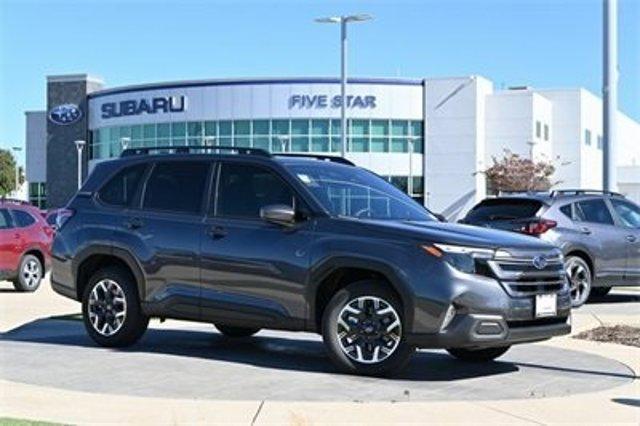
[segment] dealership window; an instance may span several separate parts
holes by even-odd
[[[41,209],[45,209],[47,205],[46,204],[46,200],[47,196],[46,191],[46,184],[43,182],[29,182],[29,201],[32,205],[36,206]]]
[[[132,138],[129,147],[179,146],[203,144],[260,148],[275,152],[298,152],[339,153],[341,149],[341,123],[339,119],[259,119],[253,120],[195,121],[108,127],[94,130],[91,134],[90,154],[92,159],[110,158],[120,154],[122,136]],[[419,120],[352,119],[348,121],[347,150],[352,152],[395,153],[407,153],[413,144],[413,152],[423,153],[423,122]]]
[[[548,124],[544,124],[544,140],[547,141],[549,140],[549,128]]]
[[[591,146],[591,132],[589,129],[585,129],[585,143],[587,146]]]
[[[541,138],[541,123],[540,121],[536,121],[535,126],[535,134],[536,138]]]
[[[597,149],[602,150],[603,148],[603,140],[601,135],[597,135]]]

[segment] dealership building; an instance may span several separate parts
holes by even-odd
[[[400,79],[396,78],[355,78],[349,80],[345,102],[348,120],[347,158],[387,179],[433,210],[454,219],[486,195],[486,182],[482,172],[507,150],[534,159],[551,161],[556,167],[557,187],[600,189],[602,180],[602,101],[584,89],[542,90],[525,87],[496,90],[491,81],[477,75],[453,78]],[[186,81],[107,88],[102,81],[85,74],[53,76],[47,78],[46,111],[26,112],[26,168],[30,200],[44,207],[63,206],[77,190],[78,156],[75,140],[87,141],[79,160],[84,179],[96,163],[119,156],[124,147],[215,145],[262,148],[271,151],[340,155],[340,84],[336,78],[283,78]],[[617,157],[618,189],[636,200],[640,201],[640,124],[619,112]]]

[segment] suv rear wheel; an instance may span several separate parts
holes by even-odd
[[[39,286],[43,276],[43,267],[40,261],[36,256],[27,253],[21,260],[19,267],[17,278],[13,281],[13,285],[16,291],[27,292],[34,292]]]
[[[503,346],[505,347],[500,347],[480,349],[452,348],[447,349],[448,353],[458,359],[469,362],[484,362],[491,361],[501,356],[509,350],[511,346]]]
[[[386,376],[400,371],[410,359],[415,349],[406,342],[405,329],[402,306],[396,295],[386,287],[384,283],[376,281],[361,281],[349,285],[335,293],[324,310],[322,322],[322,335],[332,361],[343,371],[349,373],[376,376]]]
[[[147,329],[149,319],[141,312],[136,285],[134,280],[128,272],[119,267],[107,267],[95,273],[84,290],[82,301],[82,309],[85,328],[92,339],[101,346],[112,347],[123,347],[135,343]]]
[[[252,328],[242,327],[230,326],[219,324],[215,324],[215,326],[224,336],[235,338],[252,336],[253,335],[260,331],[260,328]]]
[[[568,256],[565,262],[565,268],[570,286],[570,292],[572,303],[572,307],[576,308],[582,306],[588,299],[591,291],[592,275],[589,266],[585,260],[578,256]]]

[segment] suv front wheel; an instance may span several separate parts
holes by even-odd
[[[135,343],[147,329],[149,318],[143,314],[141,310],[135,281],[127,271],[117,267],[107,267],[95,273],[84,290],[82,301],[82,309],[85,328],[92,339],[101,346],[110,347],[123,347]]]
[[[361,281],[349,285],[335,293],[325,309],[322,321],[322,335],[332,360],[342,371],[353,374],[377,376],[386,376],[399,372],[410,359],[415,350],[406,340],[402,306],[396,295],[386,287],[384,283],[376,281]]]

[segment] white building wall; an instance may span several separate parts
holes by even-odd
[[[486,101],[487,106],[486,129],[486,141],[487,149],[485,161],[490,166],[493,162],[493,158],[501,159],[507,150],[526,158],[530,158],[532,152],[534,160],[552,160],[552,131],[551,127],[552,115],[552,103],[541,95],[529,90],[505,90],[488,95]],[[537,135],[536,125],[540,125],[540,135]],[[545,125],[547,137],[545,139]]]
[[[485,97],[493,91],[492,82],[480,77],[472,76],[462,78],[426,79],[426,98],[425,102],[426,120],[425,180],[427,205],[431,210],[445,214],[450,219],[456,219],[477,201],[485,197],[486,189],[484,175],[478,172],[485,169]]]
[[[26,153],[26,180],[29,182],[46,182],[46,144],[47,140],[46,119],[46,112],[42,111],[29,111],[25,112],[26,124],[26,133],[25,137]]]

